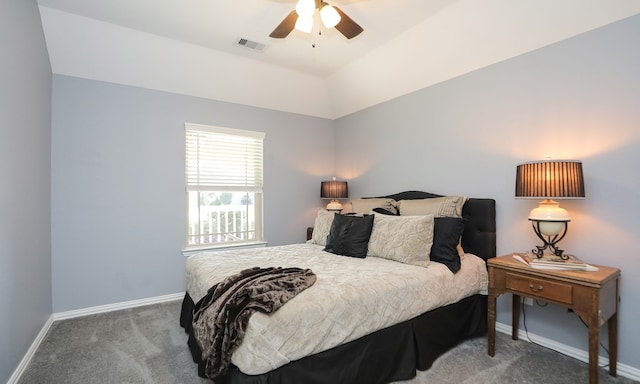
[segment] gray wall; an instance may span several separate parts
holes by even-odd
[[[587,200],[562,202],[574,218],[563,247],[590,262],[621,267],[620,362],[640,368],[640,356],[633,353],[640,337],[635,321],[640,314],[640,303],[633,300],[640,293],[639,264],[634,251],[638,243],[640,182],[637,168],[640,158],[640,51],[640,17],[632,18],[368,109],[333,122],[326,120],[63,76],[54,76],[51,104],[51,73],[35,1],[9,0],[0,3],[0,48],[7,53],[0,62],[0,179],[5,182],[0,190],[0,382],[7,380],[53,310],[57,312],[178,292],[184,289],[183,227],[184,219],[182,123],[191,122],[265,131],[265,236],[271,245],[301,242],[321,203],[317,197],[319,181],[333,175],[335,159],[337,177],[350,179],[351,196],[386,194],[405,189],[422,189],[440,193],[492,197],[498,201],[498,253],[527,249],[537,242],[525,218],[536,201],[517,201],[512,197],[516,163],[544,157],[583,159],[586,174]],[[556,307],[527,307],[527,326],[531,332],[586,350],[586,330],[576,316]],[[507,298],[500,300],[499,322],[510,323]]]
[[[7,381],[52,312],[51,297],[50,182],[51,70],[36,2],[21,0],[3,0],[0,4],[0,91],[0,191],[0,382]]]
[[[637,254],[640,232],[640,82],[640,15],[611,25],[387,102],[336,121],[336,174],[350,180],[352,196],[385,194],[410,189],[420,189],[443,194],[464,194],[477,197],[491,197],[497,200],[498,254],[529,250],[538,242],[527,220],[528,212],[538,204],[536,200],[515,200],[514,195],[515,168],[518,163],[550,156],[557,159],[583,159],[587,196],[586,200],[561,202],[572,217],[567,238],[561,242],[562,247],[592,263],[619,267],[622,271],[621,292],[619,361],[640,369],[640,331],[636,323],[640,315],[640,262]],[[526,307],[528,331],[587,351],[587,331],[577,316],[559,307]],[[498,321],[510,324],[510,298],[502,297],[499,304]]]
[[[265,238],[271,246],[305,241],[306,226],[312,225],[316,210],[320,207],[319,190],[320,181],[332,175],[334,167],[333,121],[90,80],[53,75],[52,169],[52,223],[53,309],[57,312],[181,292],[185,290],[183,246],[185,229],[184,164],[184,123],[187,122],[266,132],[264,152],[264,218]]]

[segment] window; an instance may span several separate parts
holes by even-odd
[[[186,123],[185,128],[185,141],[186,195],[187,214],[186,247],[189,248],[257,242],[262,241],[262,197],[263,175],[262,165],[264,133]]]

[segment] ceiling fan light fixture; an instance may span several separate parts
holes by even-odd
[[[330,29],[334,28],[346,38],[351,39],[363,32],[363,28],[353,20],[339,8],[328,4],[322,0],[297,0],[295,9],[290,11],[288,15],[283,19],[269,35],[269,37],[279,39],[285,38],[295,29],[310,34],[315,27],[319,34],[322,34],[322,28]],[[318,14],[316,18],[316,10],[318,10]]]
[[[313,15],[309,16],[305,16],[307,17],[299,16],[295,24],[295,29],[302,32],[307,33],[311,33],[313,26]]]
[[[315,11],[316,7],[315,0],[299,0],[295,8],[297,13],[300,18],[307,18],[305,17],[311,18],[313,15]]]
[[[324,3],[320,11],[320,16],[323,23],[326,28],[332,28],[336,26],[340,21],[341,17],[338,13],[335,8],[328,4]]]

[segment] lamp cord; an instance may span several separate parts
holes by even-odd
[[[536,345],[547,348],[538,343],[534,342],[530,337],[528,331],[526,323],[526,313],[525,309],[526,305],[525,306],[523,302],[521,305],[522,311],[523,326],[525,331],[525,334],[528,341]],[[606,353],[608,358],[609,354],[609,350],[603,345],[600,340],[599,345]],[[537,300],[535,300],[536,304],[541,307],[545,307],[549,304],[543,301],[544,305]],[[578,317],[585,327],[588,329],[587,324],[578,315]],[[605,368],[609,367],[609,363],[603,365],[599,365],[599,368]]]

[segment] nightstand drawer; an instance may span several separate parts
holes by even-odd
[[[572,304],[572,286],[570,285],[550,281],[516,274],[506,273],[506,288],[513,292],[541,299],[544,299],[566,304]]]

